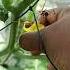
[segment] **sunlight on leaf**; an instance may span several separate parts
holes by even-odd
[[[0,32],[0,52],[4,50],[5,48],[6,50],[7,44],[7,39],[6,41],[7,36],[6,38],[6,34],[5,30],[1,31]],[[5,25],[6,24],[2,21],[0,21],[0,29],[4,27]]]
[[[1,66],[0,65],[0,70],[7,70],[7,69]]]

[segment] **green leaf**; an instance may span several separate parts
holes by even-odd
[[[0,20],[1,20],[5,22],[8,18],[8,11],[2,7],[0,5]]]
[[[2,4],[2,1],[0,0],[0,20],[1,20],[5,22],[8,18],[8,12],[4,7]]]
[[[2,2],[5,8],[9,11],[10,11],[16,16],[20,15],[31,3],[35,1],[36,0],[2,0]]]
[[[0,56],[2,56],[6,54],[11,53],[13,51],[15,42],[17,29],[18,25],[18,20],[17,20],[13,22],[12,21],[14,20],[14,18],[12,14],[10,13],[9,17],[7,18],[9,18],[6,23],[7,24],[11,23],[12,22],[12,23],[10,27],[10,32],[9,30],[10,33],[8,46],[7,47],[4,51],[0,52]]]
[[[7,70],[24,70],[18,67],[11,67]]]

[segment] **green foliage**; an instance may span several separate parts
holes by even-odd
[[[7,63],[9,67],[9,70],[11,69],[12,70],[14,69],[18,70],[19,68],[20,70],[47,70],[47,64],[49,64],[47,63],[47,59],[45,55],[40,55],[40,56],[31,56],[31,55],[25,55],[26,54],[21,51],[21,50],[17,51],[13,53],[13,56],[10,58],[10,60],[7,61]],[[11,60],[11,61],[10,61]],[[14,65],[13,64],[14,64]]]
[[[20,15],[33,1],[34,3],[34,0],[2,0],[2,2],[5,8],[9,11],[10,11],[16,16]]]
[[[20,24],[22,26],[23,25],[19,22],[17,21],[19,20],[14,21],[16,17],[18,17],[23,11],[24,13],[24,9],[25,11],[29,5],[30,5],[35,1],[37,0],[1,0],[3,5],[2,8],[0,5],[0,20],[1,20],[5,21],[6,25],[10,23],[10,22],[14,23],[10,26],[10,29],[9,34],[10,34],[8,46],[7,47],[5,51],[4,49],[4,51],[0,53],[0,64],[4,64],[5,63],[10,67],[6,70],[46,70],[47,64],[47,60],[45,56],[43,55],[35,57],[37,56],[32,56],[29,54],[25,54],[30,52],[28,52],[23,50],[24,49],[20,50],[18,43],[19,36],[21,32],[21,27],[19,29],[18,25]],[[25,17],[31,21],[33,20],[33,16],[32,12],[30,12],[25,15],[28,17]],[[10,20],[6,20],[9,18],[8,15],[8,11],[10,11],[12,13],[10,17]],[[11,57],[12,53],[14,56]],[[13,64],[14,62],[14,66]]]
[[[33,20],[33,15],[32,11],[30,11],[25,14],[26,20],[31,21]]]
[[[25,0],[2,0],[2,2],[4,6],[5,9],[7,9],[7,11],[11,11],[14,15],[11,15],[15,17],[10,17],[13,19],[10,21],[11,23],[14,19],[15,21],[15,18],[21,14],[23,10],[24,11],[34,0],[29,0],[31,1],[27,0],[23,1]],[[11,49],[11,51],[14,47],[16,36],[17,32],[16,34],[17,31],[18,21],[17,19],[16,22],[14,21],[10,28],[10,35],[8,47],[11,47],[9,48],[8,49],[6,52],[2,52],[4,53],[9,52],[7,51]],[[6,13],[4,12],[3,12],[4,15]],[[7,24],[9,24],[9,21],[8,22]],[[2,16],[2,12],[1,14]],[[3,18],[5,18],[4,16]]]
[[[3,8],[4,7],[0,5],[0,19],[5,22],[8,18],[8,11],[7,10]]]

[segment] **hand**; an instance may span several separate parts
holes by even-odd
[[[46,52],[53,63],[58,69],[59,70],[70,70],[70,53],[69,55],[70,51],[70,8],[62,8],[64,9],[60,9],[60,10],[57,17],[59,19],[55,22],[53,23],[55,24],[52,24],[40,31],[41,35],[43,39],[44,45],[45,43]],[[19,42],[21,47],[32,52],[34,52],[35,55],[36,53],[36,55],[41,53],[41,50],[39,48],[38,37],[38,33],[36,32],[32,32],[34,33],[27,33],[21,36]],[[40,47],[42,47],[42,44],[40,44]]]

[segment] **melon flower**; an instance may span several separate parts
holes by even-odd
[[[37,31],[37,27],[35,22],[30,24],[29,25],[30,21],[28,24],[28,22],[24,24],[23,29],[25,32],[36,32]],[[43,29],[45,26],[43,24],[37,23],[39,30]]]

